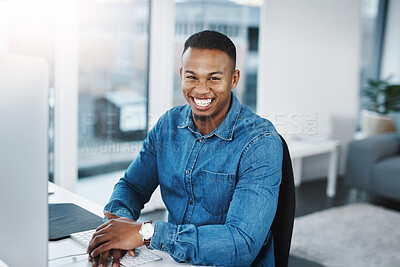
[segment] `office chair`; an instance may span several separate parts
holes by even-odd
[[[294,219],[295,211],[295,193],[293,173],[292,164],[287,144],[282,136],[280,136],[282,141],[283,149],[282,174],[282,179],[279,192],[277,211],[271,227],[274,241],[274,246],[275,266],[280,267],[287,267],[291,242]],[[252,266],[260,266],[257,259],[253,262]],[[260,251],[260,255],[264,252]]]
[[[291,242],[294,219],[295,211],[295,193],[292,163],[287,144],[282,136],[280,136],[282,141],[283,149],[282,176],[282,179],[279,192],[278,203],[276,214],[273,222],[271,228],[274,240],[274,245],[275,265],[279,267],[284,267],[288,266],[288,259]]]

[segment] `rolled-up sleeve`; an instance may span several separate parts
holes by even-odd
[[[225,224],[196,226],[192,224],[177,225],[161,221],[155,222],[155,229],[150,248],[167,252],[178,262],[188,262],[195,265],[249,266],[254,260],[261,248],[270,237],[270,228],[276,212],[282,169],[282,143],[277,133],[262,133],[251,140],[242,152],[237,173],[237,182],[228,211]]]

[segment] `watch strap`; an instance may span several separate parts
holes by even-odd
[[[143,243],[146,247],[150,247],[149,246],[151,242],[151,239],[145,239],[144,241],[143,239]]]

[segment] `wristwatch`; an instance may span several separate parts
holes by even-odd
[[[152,221],[147,221],[143,223],[139,231],[140,236],[141,235],[144,245],[149,246],[154,232],[154,225]]]

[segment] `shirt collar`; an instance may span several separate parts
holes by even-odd
[[[234,129],[238,119],[241,109],[241,105],[239,101],[235,95],[231,92],[231,106],[227,115],[223,122],[215,129],[210,133],[203,137],[207,138],[215,135],[224,140],[229,141],[233,140]],[[185,115],[182,123],[177,128],[187,128],[195,134],[199,134],[199,132],[195,126],[192,117],[192,110],[188,104],[186,107],[186,115]]]

